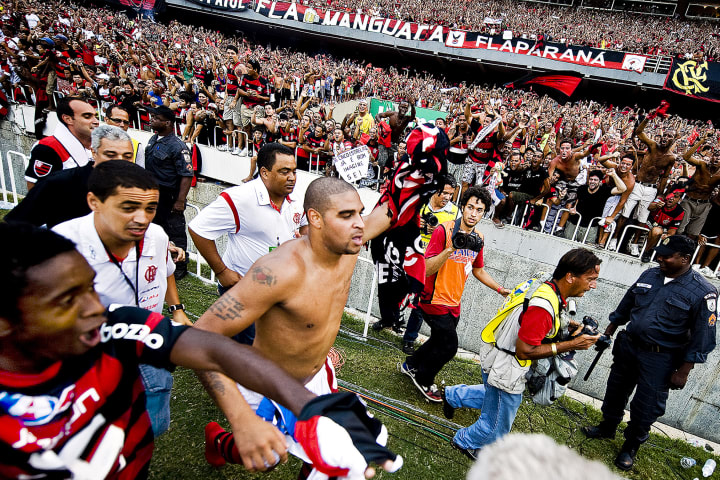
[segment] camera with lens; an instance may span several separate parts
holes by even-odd
[[[597,321],[593,318],[589,316],[585,316],[583,319],[583,328],[579,335],[587,334],[593,336],[599,334],[599,325]],[[603,350],[609,346],[611,342],[611,337],[603,334],[599,338],[596,343],[596,348]]]
[[[452,234],[452,244],[455,249],[467,249],[473,251],[478,252],[484,247],[484,241],[476,232],[467,233],[457,230]]]
[[[438,219],[433,213],[428,211],[420,215],[422,219],[425,223],[424,228],[424,234],[429,234],[429,227],[436,227],[439,223]]]

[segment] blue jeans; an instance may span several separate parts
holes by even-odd
[[[254,341],[255,335],[255,324],[249,325],[249,327],[237,334],[232,337],[232,338],[239,343],[252,346]],[[225,287],[218,283],[217,286],[220,297],[232,287]]]
[[[491,443],[510,432],[513,422],[522,400],[522,394],[510,394],[487,384],[487,374],[482,372],[483,385],[457,385],[446,388],[445,395],[449,404],[455,408],[467,407],[481,409],[481,415],[473,425],[458,430],[454,438],[454,442],[464,448],[475,449],[480,448]]]
[[[170,396],[173,383],[173,378],[170,372],[164,369],[155,367],[145,364],[139,364],[141,378],[145,389],[146,401],[146,409],[149,415],[152,427],[153,433],[156,438],[168,430],[170,423]]]

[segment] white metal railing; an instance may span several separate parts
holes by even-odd
[[[8,150],[5,155],[5,163],[0,160],[0,187],[2,191],[3,206],[11,207],[19,204],[15,172],[15,168],[13,162],[13,157],[16,157],[22,160],[22,172],[24,172],[27,168],[29,161],[28,157],[24,154],[20,152],[12,150]],[[4,164],[7,165],[7,174],[10,184],[10,191],[7,190],[6,175]],[[12,194],[12,199],[8,202],[8,194]]]
[[[649,229],[638,225],[627,225],[623,230],[619,239],[617,243],[618,252],[623,242],[623,240],[628,231],[633,229],[639,232],[644,232],[649,233]],[[645,246],[647,242],[647,237],[642,247],[638,250],[643,251]]]
[[[190,237],[186,254],[187,253],[188,258],[195,261],[196,266],[194,276],[205,283],[210,284],[215,284],[215,273],[209,266],[202,255],[198,251],[191,238]],[[194,211],[196,216],[199,214],[201,209],[196,205],[190,203],[186,203],[186,206]],[[202,265],[206,265],[210,271],[210,277],[203,277]],[[186,234],[189,238],[189,233],[187,230],[189,222],[186,222]]]

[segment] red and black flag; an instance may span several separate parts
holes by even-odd
[[[513,82],[505,83],[504,88],[515,89],[525,87],[538,87],[554,99],[558,100],[558,96],[563,102],[567,100],[572,96],[582,79],[582,74],[572,71],[558,71],[550,73],[531,73]]]

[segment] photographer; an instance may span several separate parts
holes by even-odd
[[[434,381],[436,375],[446,363],[454,357],[458,347],[457,326],[459,320],[461,299],[470,266],[475,277],[484,284],[504,296],[510,293],[510,290],[503,288],[484,269],[483,248],[484,238],[476,226],[492,202],[486,189],[476,186],[467,189],[461,199],[461,217],[443,223],[434,230],[425,253],[426,263],[425,288],[421,296],[419,307],[422,316],[431,328],[431,336],[418,350],[399,366],[401,371],[412,379],[415,385],[427,399],[433,402],[442,402],[441,398]]]
[[[560,260],[550,281],[544,282],[531,293],[531,287],[523,292],[525,300],[530,299],[525,308],[525,301],[519,303],[502,318],[501,313],[512,305],[516,295],[509,298],[509,306],[505,304],[483,330],[480,357],[483,385],[455,385],[442,391],[443,413],[451,419],[456,408],[465,407],[481,409],[481,416],[473,425],[459,429],[453,440],[453,446],[472,459],[476,458],[477,450],[492,443],[510,431],[521,402],[526,383],[526,373],[530,370],[531,360],[554,357],[563,353],[576,350],[587,350],[597,342],[601,335],[589,335],[575,323],[567,321],[564,314],[569,297],[582,297],[588,290],[596,288],[601,260],[587,249],[575,249],[566,253]],[[520,291],[522,287],[518,286],[515,291]]]
[[[441,187],[430,199],[428,203],[420,211],[420,224],[422,243],[423,249],[427,247],[433,232],[438,225],[448,221],[452,221],[456,219],[458,212],[457,206],[451,202],[456,186],[456,180],[451,176],[447,175],[441,179],[439,184]],[[403,338],[403,352],[409,355],[414,354],[414,343],[417,338],[422,323],[422,319],[419,309],[415,308],[411,312]]]

